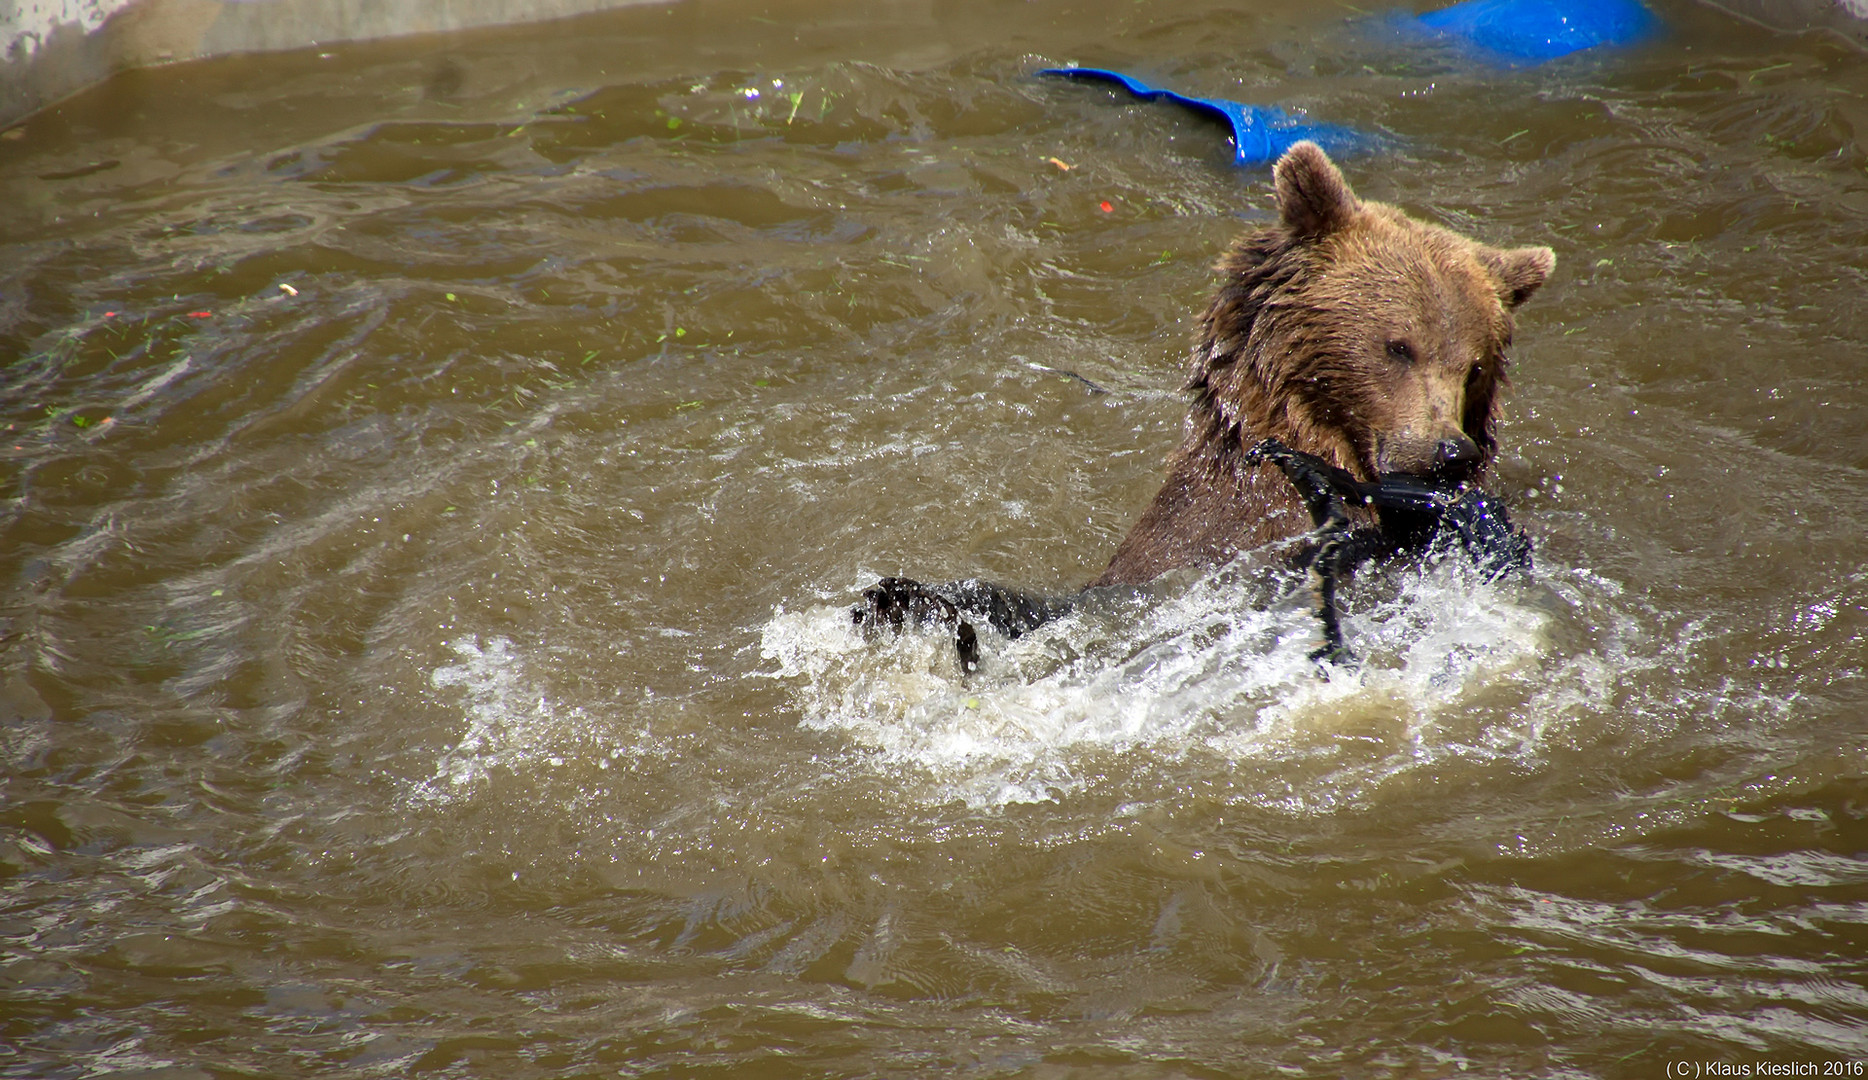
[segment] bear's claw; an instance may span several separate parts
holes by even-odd
[[[1058,599],[1029,594],[975,578],[930,586],[902,577],[888,577],[864,591],[862,604],[851,609],[852,622],[872,629],[885,624],[899,631],[911,619],[916,626],[938,621],[954,628],[955,644],[962,671],[969,674],[978,668],[980,655],[977,631],[965,616],[981,618],[1011,640],[1073,610],[1076,602],[1069,598]]]
[[[953,627],[956,652],[963,673],[970,673],[978,668],[979,650],[976,631],[970,623],[961,617],[959,608],[950,600],[924,585],[911,579],[889,576],[863,592],[864,603],[851,609],[852,623],[871,629],[886,625],[899,632],[910,619],[916,626],[937,620]]]

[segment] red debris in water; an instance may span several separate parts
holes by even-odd
[[[1109,201],[1104,201],[1100,203],[1100,209],[1106,213],[1113,212],[1113,204]]]
[[[195,312],[191,312],[188,317],[195,318],[207,318],[211,317],[211,312],[203,311],[199,311]]]
[[[117,314],[115,311],[108,311],[104,313],[104,317],[108,318],[113,317]]]

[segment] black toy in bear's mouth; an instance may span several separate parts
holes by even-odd
[[[1292,450],[1273,438],[1254,447],[1253,456],[1280,462],[1294,486],[1305,494],[1307,502],[1330,497],[1383,512],[1384,527],[1400,524],[1399,531],[1413,533],[1400,546],[1419,550],[1437,541],[1457,542],[1485,577],[1492,581],[1512,571],[1527,572],[1531,565],[1531,544],[1512,526],[1502,503],[1466,478],[1443,474],[1383,473],[1373,482],[1358,481],[1352,474],[1311,455]],[[1295,475],[1288,464],[1301,463]],[[1318,516],[1317,527],[1326,527],[1322,516]]]
[[[1441,473],[1420,474],[1405,472],[1380,473],[1373,484],[1350,481],[1353,493],[1360,496],[1364,504],[1382,508],[1406,509],[1437,513],[1453,503],[1470,485],[1470,478]]]

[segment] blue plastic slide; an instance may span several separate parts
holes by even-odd
[[[1038,74],[1114,82],[1141,99],[1163,98],[1181,106],[1221,118],[1232,127],[1235,165],[1252,166],[1273,162],[1298,141],[1311,140],[1333,153],[1347,153],[1367,148],[1376,142],[1372,137],[1344,127],[1311,123],[1277,108],[1248,105],[1226,99],[1193,97],[1149,86],[1129,76],[1104,69],[1075,67],[1042,69]]]

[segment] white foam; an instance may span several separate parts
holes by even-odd
[[[1395,772],[1438,757],[1533,753],[1542,730],[1485,703],[1501,683],[1538,684],[1513,675],[1545,667],[1551,614],[1525,599],[1527,586],[1490,586],[1455,567],[1441,566],[1404,579],[1391,597],[1351,611],[1344,625],[1361,664],[1323,678],[1308,656],[1319,640],[1314,618],[1295,601],[1260,608],[1242,577],[1223,570],[1150,603],[1072,615],[1012,642],[981,628],[982,670],[961,679],[949,635],[935,629],[868,635],[852,625],[846,606],[777,611],[762,632],[762,652],[791,684],[804,726],[844,732],[868,750],[875,767],[922,775],[921,798],[988,806],[1053,798],[1097,782],[1099,761],[1138,747],[1173,757],[1197,752],[1237,760],[1303,756],[1344,730],[1377,729],[1390,749],[1372,769]]]

